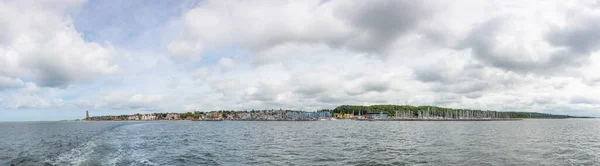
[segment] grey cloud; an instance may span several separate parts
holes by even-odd
[[[75,81],[75,78],[71,77],[66,69],[65,69],[61,67],[57,65],[59,64],[45,63],[40,63],[39,65],[34,68],[38,68],[33,71],[36,73],[37,77],[37,84],[41,86],[52,87],[64,87],[68,85],[70,83]]]
[[[461,44],[459,47],[465,49],[471,49],[474,56],[478,61],[491,66],[508,71],[512,71],[520,73],[530,73],[545,74],[552,73],[564,70],[564,67],[577,65],[583,62],[582,61],[581,57],[588,55],[575,52],[560,50],[555,51],[549,54],[547,59],[528,59],[527,53],[521,48],[517,48],[517,50],[497,50],[496,45],[498,44],[496,38],[499,34],[500,29],[505,25],[510,24],[510,18],[506,17],[502,17],[489,20],[471,30],[466,39]],[[554,35],[551,32],[550,38],[556,43],[563,43],[562,41],[557,39],[567,35]],[[587,49],[586,45],[581,48],[577,47],[575,48],[581,51]],[[574,38],[578,36],[577,34],[573,34]]]
[[[542,105],[546,105],[555,103],[555,98],[548,96],[544,97],[537,97],[533,99],[533,101],[535,104]]]
[[[24,86],[24,82],[20,79],[8,77],[0,75],[0,91],[6,89],[8,89],[19,88]]]
[[[363,82],[357,87],[348,88],[345,90],[346,94],[353,96],[360,95],[370,92],[374,92],[381,93],[388,91],[390,88],[389,82],[388,82],[384,80],[378,81],[368,80],[370,81],[365,81]]]
[[[346,99],[344,98],[327,95],[323,95],[325,96],[321,96],[316,99],[318,102],[327,103],[340,103],[344,101],[346,101]]]
[[[581,96],[573,96],[575,97],[571,97],[570,102],[572,104],[600,104],[600,100],[593,98]]]
[[[438,92],[452,92],[460,94],[466,94],[470,93],[483,91],[491,87],[489,85],[487,82],[479,80],[473,80],[473,81],[457,83],[455,84],[439,84],[433,88],[433,91]]]
[[[364,91],[367,92],[379,92],[379,93],[387,91],[390,87],[388,82],[380,81],[366,81],[362,86]]]
[[[463,99],[462,97],[458,95],[448,94],[441,93],[441,95],[436,97],[435,98],[432,104],[438,106],[444,106],[450,104],[457,103],[461,103],[459,102]]]
[[[183,20],[186,28],[178,38],[170,42],[169,49],[173,55],[201,56],[204,47],[226,48],[232,46],[248,49],[255,58],[255,64],[262,64],[280,59],[270,55],[264,51],[283,45],[324,45],[336,49],[340,48],[358,52],[375,53],[380,53],[397,39],[417,28],[423,20],[427,20],[436,11],[426,2],[406,0],[361,0],[357,1],[332,1],[308,8],[299,5],[297,13],[287,13],[308,16],[308,18],[287,17],[282,15],[281,8],[294,7],[295,3],[273,3],[273,5],[261,5],[269,1],[259,1],[255,3],[229,3],[221,1],[208,1],[205,5],[201,5],[185,14]],[[256,8],[261,9],[262,15],[271,15],[258,20],[248,20],[254,17],[246,17],[243,13]],[[212,22],[212,19],[206,20],[208,18],[214,18],[219,23],[209,24],[200,24],[204,22]],[[246,28],[238,29],[252,23],[256,25]],[[289,26],[289,21],[294,21],[294,26]],[[284,56],[282,52],[276,56]],[[277,6],[283,5],[288,7]]]
[[[48,57],[35,59],[33,58],[27,61],[29,70],[34,74],[33,78],[37,85],[45,87],[58,87],[63,88],[73,83],[79,83],[92,80],[92,75],[102,75],[93,71],[85,71],[90,70],[85,67],[74,69],[74,64],[67,64],[70,62],[50,61],[51,57],[49,55]]]
[[[301,94],[305,96],[314,96],[323,92],[327,91],[328,90],[324,87],[314,86],[305,86],[298,88],[293,92]]]
[[[485,70],[483,66],[476,64],[468,64],[464,66],[454,66],[443,64],[439,64],[437,65],[431,65],[414,69],[413,77],[418,80],[422,82],[431,83],[454,83],[474,80],[478,80],[483,79],[482,71]]]
[[[349,41],[352,46],[360,50],[373,51],[377,51],[387,46],[403,33],[409,31],[417,26],[420,21],[430,16],[433,11],[420,1],[400,0],[374,0],[370,1],[348,1],[354,3],[345,4],[339,7],[336,12],[337,15],[354,27],[363,31],[359,35],[365,35],[367,40],[361,42],[351,43],[354,41]]]
[[[470,63],[463,66],[455,66],[443,64],[436,65],[432,65],[415,69],[413,73],[413,77],[421,82],[429,84],[432,91],[438,93],[450,93],[463,96],[472,99],[476,99],[491,91],[514,87],[525,82],[518,77],[514,77],[510,72],[502,72],[498,73],[495,69],[483,67],[482,65]]]
[[[549,42],[557,46],[567,47],[572,54],[587,54],[600,48],[600,31],[597,30],[600,29],[600,17],[592,17],[576,23],[567,25],[567,27],[563,28],[556,28],[552,31],[546,35]]]
[[[481,92],[472,92],[474,93],[469,93],[464,95],[464,97],[471,99],[475,99],[479,98],[483,96],[483,93]]]
[[[520,71],[526,71],[534,69],[534,64],[530,62],[514,59],[510,59],[509,56],[500,54],[494,51],[495,38],[497,34],[498,29],[503,23],[504,19],[492,19],[483,24],[476,27],[470,32],[467,38],[464,42],[462,46],[466,48],[471,48],[475,57],[476,58],[481,61],[492,66],[504,69]]]
[[[245,99],[257,101],[267,102],[271,102],[276,100],[277,96],[281,93],[279,89],[273,85],[269,85],[264,83],[260,83],[258,87],[256,87],[256,92],[252,93],[249,93],[244,96]]]
[[[293,92],[301,95],[305,97],[310,97],[312,98],[327,91],[333,87],[338,83],[337,77],[334,77],[335,73],[331,73],[323,71],[307,72],[305,72],[293,74],[287,82],[287,84],[291,85]]]
[[[434,68],[424,68],[420,69],[417,69],[414,73],[414,78],[423,82],[448,82],[448,79],[444,73],[444,71]]]

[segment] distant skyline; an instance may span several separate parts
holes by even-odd
[[[270,0],[208,0],[204,1],[188,0],[156,1],[132,0],[1,0],[0,6],[0,121],[26,121],[76,119],[84,118],[87,109],[91,116],[137,113],[267,109],[293,109],[309,111],[341,105],[404,104],[490,110],[535,112],[581,116],[600,116],[600,55],[600,3],[595,0],[568,1],[466,0],[449,1],[433,0],[314,0],[292,1]]]

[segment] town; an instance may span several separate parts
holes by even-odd
[[[89,116],[89,112],[86,112],[86,116],[85,120],[92,121],[149,121],[172,120],[183,120],[206,121],[236,120],[244,121],[282,121],[286,120],[293,121],[305,121],[327,119],[333,118],[332,114],[328,112],[309,112],[299,111],[283,110],[263,110],[241,111],[222,111],[202,112],[198,111],[182,113],[160,113],[140,114],[109,116]]]

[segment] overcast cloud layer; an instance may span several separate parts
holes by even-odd
[[[426,0],[422,1],[402,0],[306,0],[302,1],[256,0],[243,1],[231,0],[177,0],[170,3],[150,3],[140,0],[125,1],[111,0],[96,1],[74,0],[0,0],[0,101],[1,121],[74,119],[83,117],[87,109],[94,115],[164,112],[205,111],[225,109],[298,109],[310,111],[345,104],[390,104],[433,105],[446,107],[510,111],[530,111],[571,115],[600,116],[600,73],[600,31],[600,4],[596,1],[568,1],[466,0],[448,1]]]

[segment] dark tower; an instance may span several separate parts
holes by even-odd
[[[86,120],[90,120],[89,115],[89,113],[86,109]]]

